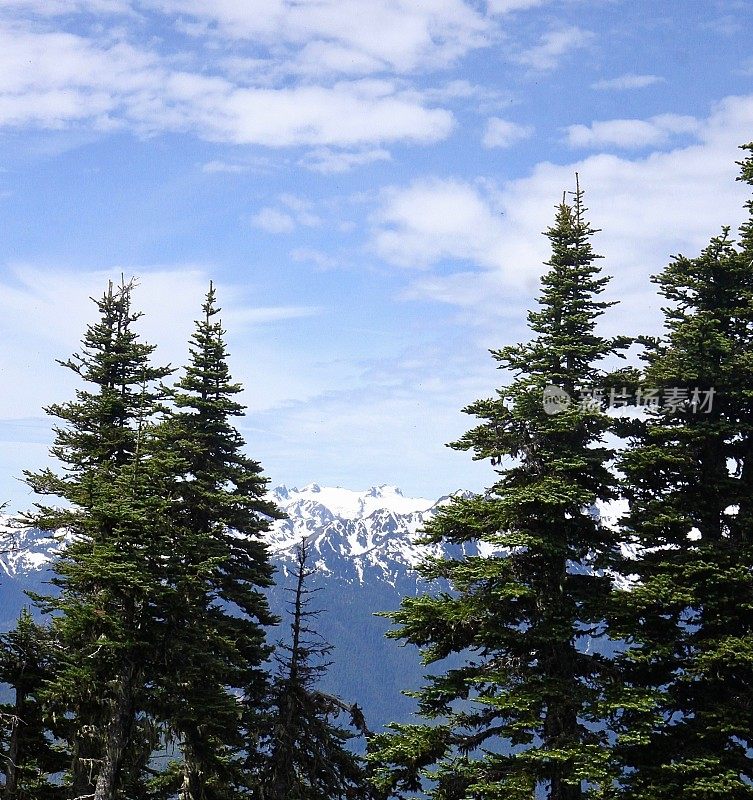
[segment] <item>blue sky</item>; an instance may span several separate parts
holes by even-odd
[[[556,204],[579,172],[614,298],[622,303],[603,321],[606,332],[656,332],[661,312],[649,278],[677,251],[692,255],[724,224],[738,225],[747,188],[734,181],[739,144],[753,139],[753,4],[728,0],[559,0],[0,0],[0,377],[0,496],[22,509],[32,499],[17,478],[23,469],[43,464],[50,437],[42,406],[70,396],[76,384],[53,361],[73,351],[94,306],[86,299],[122,273],[140,279],[135,301],[145,311],[142,329],[163,360],[178,365],[209,278],[219,286],[235,375],[246,384],[244,434],[274,484],[400,485],[406,493],[436,496],[460,487],[480,488],[493,480],[491,468],[443,446],[472,423],[459,409],[500,384],[487,349],[520,340],[548,247],[543,236]]]

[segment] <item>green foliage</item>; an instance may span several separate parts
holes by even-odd
[[[612,562],[616,538],[589,511],[596,502],[615,498],[615,480],[609,468],[613,453],[602,441],[613,423],[600,409],[574,403],[557,414],[546,414],[543,400],[546,387],[556,385],[573,397],[602,390],[607,376],[599,364],[622,349],[625,340],[606,340],[596,333],[596,321],[610,304],[598,298],[609,280],[600,274],[590,240],[595,231],[585,222],[580,190],[572,206],[564,202],[558,207],[554,226],[546,232],[553,248],[537,309],[528,316],[534,340],[492,352],[500,367],[513,374],[513,381],[493,398],[474,403],[464,410],[482,421],[452,446],[499,465],[497,481],[484,496],[455,500],[436,515],[424,532],[424,542],[461,545],[462,557],[430,559],[419,570],[424,579],[449,581],[451,592],[404,599],[401,609],[389,615],[397,625],[390,635],[421,648],[425,664],[461,655],[464,665],[433,677],[416,696],[427,725],[395,726],[392,734],[378,737],[370,750],[380,790],[396,793],[423,790],[432,798],[530,798],[543,789],[552,800],[612,796],[613,766],[605,722],[611,705],[605,691],[608,663],[599,655],[583,651],[582,639],[603,629],[603,611],[612,581],[597,569]],[[479,544],[492,547],[493,556],[474,555]]]
[[[40,703],[59,723],[55,734],[64,757],[63,779],[69,794],[106,800],[125,795],[131,798],[228,799],[250,794],[246,767],[254,761],[260,714],[268,694],[265,664],[271,649],[266,643],[264,627],[274,622],[262,590],[271,584],[272,569],[261,536],[278,511],[263,498],[266,482],[257,463],[243,454],[244,441],[229,421],[244,410],[233,398],[242,388],[230,380],[221,326],[215,320],[214,292],[211,288],[192,342],[191,362],[173,391],[161,383],[172,371],[149,364],[154,347],[141,343],[132,328],[139,316],[131,311],[131,284],[111,288],[97,304],[101,319],[85,333],[82,351],[63,363],[84,382],[74,400],[47,409],[58,421],[52,453],[63,468],[26,474],[34,491],[62,499],[62,505],[38,504],[25,520],[62,538],[66,543],[55,563],[57,597],[36,598],[44,611],[51,614],[50,637],[57,659],[39,687]],[[177,744],[182,761],[160,774],[150,765],[154,752]]]
[[[367,734],[365,723],[357,705],[349,706],[338,698],[324,693],[317,686],[328,665],[325,660],[333,649],[309,625],[321,612],[310,608],[311,595],[316,593],[305,584],[316,571],[307,567],[307,544],[305,540],[297,547],[297,560],[293,575],[295,582],[291,604],[291,644],[280,643],[277,674],[274,681],[267,739],[267,750],[260,776],[260,800],[342,800],[348,798],[365,800],[372,796],[368,786],[363,763],[347,746],[355,733],[338,724],[337,719],[343,713],[349,714],[352,726]]]
[[[666,335],[646,348],[644,382],[653,388],[681,387],[692,397],[694,387],[715,392],[710,409],[693,408],[693,402],[651,413],[633,425],[631,445],[619,460],[631,509],[624,523],[641,550],[641,557],[623,568],[639,577],[640,585],[616,598],[613,625],[634,643],[621,664],[627,691],[641,701],[622,715],[622,754],[630,773],[625,792],[631,798],[753,798],[753,740],[753,676],[750,645],[753,630],[753,317],[753,203],[747,202],[752,216],[742,227],[736,244],[726,228],[696,258],[677,256],[655,280],[668,303],[665,313]],[[742,162],[742,179],[753,184],[753,157]]]
[[[94,793],[97,800],[110,800],[120,783],[132,782],[145,765],[149,750],[139,761],[134,755],[145,750],[136,741],[136,714],[145,704],[144,690],[158,666],[160,632],[164,634],[162,611],[169,588],[163,579],[161,554],[166,552],[165,507],[157,461],[149,457],[147,444],[162,394],[158,384],[171,370],[150,365],[153,346],[141,342],[132,327],[140,315],[131,312],[131,285],[111,286],[97,304],[101,319],[85,331],[81,353],[62,363],[84,382],[73,401],[52,406],[46,411],[59,420],[51,453],[63,467],[59,473],[50,469],[25,474],[30,487],[39,494],[57,497],[63,505],[39,505],[25,518],[29,524],[67,536],[69,542],[54,564],[59,595],[39,600],[45,611],[53,613],[50,633],[59,657],[42,690],[42,699],[57,717],[65,720],[61,733],[68,756],[67,781],[75,795]],[[123,766],[129,763],[134,773],[125,777]]]
[[[47,630],[35,624],[28,610],[24,609],[19,618],[16,628],[0,637],[0,683],[7,685],[12,691],[12,701],[0,707],[0,719],[3,745],[1,753],[2,771],[4,776],[3,795],[8,800],[56,800],[63,796],[61,788],[51,783],[48,778],[64,768],[63,754],[53,745],[55,724],[48,716],[41,698],[41,691],[50,672],[55,669],[55,653]]]
[[[281,515],[264,497],[268,483],[258,463],[244,454],[244,441],[231,422],[245,410],[235,399],[243,388],[230,379],[223,328],[218,320],[214,289],[211,285],[191,342],[190,362],[170,395],[174,409],[167,413],[156,433],[156,450],[171,454],[166,468],[173,538],[165,551],[167,580],[175,590],[167,613],[166,667],[158,686],[157,713],[177,740],[182,756],[179,791],[184,800],[236,797],[248,792],[246,767],[255,762],[261,713],[268,693],[265,665],[271,650],[265,640],[264,626],[275,623],[262,590],[272,584],[272,569],[263,536],[271,520]]]

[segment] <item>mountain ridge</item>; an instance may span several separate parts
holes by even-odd
[[[374,730],[390,721],[408,719],[415,705],[401,691],[419,688],[425,671],[414,649],[401,647],[385,637],[391,622],[375,614],[398,609],[403,596],[414,596],[426,588],[413,569],[424,556],[441,553],[442,545],[420,546],[415,541],[422,527],[452,495],[435,500],[407,497],[396,487],[386,484],[359,491],[308,484],[302,488],[277,486],[267,494],[288,517],[274,521],[264,539],[269,545],[271,561],[277,569],[276,584],[267,591],[271,610],[283,620],[281,625],[268,630],[271,642],[286,638],[288,625],[287,607],[295,547],[304,537],[309,541],[313,564],[318,570],[310,579],[310,587],[318,589],[316,603],[324,611],[318,618],[319,633],[334,646],[331,665],[323,681],[323,688],[361,706]],[[53,594],[51,562],[67,540],[66,534],[53,535],[31,528],[9,529],[6,518],[3,528],[14,536],[15,546],[0,556],[0,630],[13,627],[23,606],[33,606],[25,591]]]

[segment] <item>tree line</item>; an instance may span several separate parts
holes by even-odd
[[[27,484],[43,499],[20,521],[62,537],[65,545],[53,564],[56,593],[32,597],[47,622],[38,624],[24,611],[16,628],[0,640],[0,678],[12,691],[14,700],[3,708],[3,796],[13,800],[179,798],[183,800],[226,800],[250,796],[267,799],[356,796],[363,768],[345,745],[350,734],[335,722],[344,707],[323,700],[314,683],[317,651],[308,646],[300,612],[293,616],[292,644],[274,672],[267,667],[272,650],[266,629],[276,622],[263,591],[272,584],[273,572],[263,535],[281,512],[265,498],[267,483],[259,464],[244,453],[244,441],[232,422],[245,411],[237,399],[242,386],[232,381],[214,289],[211,285],[190,343],[190,361],[172,387],[164,383],[173,370],[152,364],[154,346],[141,342],[134,328],[139,316],[132,308],[132,283],[111,286],[97,303],[98,321],[87,329],[79,352],[61,363],[82,381],[74,399],[46,409],[56,420],[52,454],[61,468],[25,473]],[[294,608],[305,602],[305,562],[299,562]],[[280,726],[286,729],[288,747],[280,747]]]
[[[45,530],[65,532],[66,544],[55,564],[57,594],[33,598],[48,621],[39,626],[27,613],[2,641],[2,680],[15,689],[15,705],[5,706],[5,796],[16,798],[259,798],[433,798],[437,800],[723,800],[753,797],[753,204],[735,237],[726,227],[696,257],[676,256],[654,280],[665,303],[662,336],[603,337],[597,325],[611,308],[579,185],[545,232],[552,247],[536,308],[527,315],[532,339],[491,352],[509,379],[495,395],[466,407],[476,426],[450,446],[493,464],[495,481],[485,492],[444,505],[422,532],[423,543],[448,546],[418,567],[428,589],[391,612],[391,638],[416,646],[433,672],[416,694],[418,720],[369,736],[365,760],[353,754],[337,713],[347,713],[354,729],[369,733],[356,708],[317,689],[329,647],[316,637],[304,545],[296,566],[291,641],[277,649],[277,670],[271,670],[266,628],[274,622],[263,592],[274,580],[263,535],[279,512],[264,499],[266,482],[231,421],[241,415],[211,287],[191,344],[191,362],[172,387],[164,386],[170,370],[152,365],[152,349],[134,334],[129,285],[110,290],[99,303],[100,321],[86,332],[80,353],[63,363],[85,383],[73,401],[48,409],[58,421],[52,453],[62,468],[25,475],[35,492],[63,499],[63,506],[39,504],[23,521]],[[753,144],[745,145],[739,180],[753,186]],[[598,511],[619,501],[625,511],[613,522]],[[172,746],[180,756],[163,766],[159,757]]]

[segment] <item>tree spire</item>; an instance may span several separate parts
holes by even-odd
[[[376,737],[372,752],[379,784],[384,791],[422,791],[437,799],[546,796],[550,800],[576,800],[586,796],[586,785],[611,786],[613,764],[605,722],[604,661],[588,650],[588,635],[603,628],[603,605],[612,581],[592,566],[610,560],[616,545],[614,534],[591,513],[595,503],[615,498],[615,480],[608,467],[614,453],[602,441],[612,424],[599,399],[606,377],[599,363],[620,350],[621,342],[605,339],[596,332],[597,320],[612,303],[599,299],[607,284],[590,241],[595,232],[585,219],[581,188],[577,182],[574,206],[564,201],[557,206],[554,225],[546,231],[552,250],[536,309],[528,314],[533,340],[491,352],[500,367],[515,377],[491,399],[481,400],[463,409],[481,422],[452,446],[495,463],[497,479],[484,495],[455,500],[441,509],[426,527],[423,540],[427,544],[461,546],[464,555],[431,557],[418,569],[425,581],[446,580],[453,590],[404,599],[401,610],[389,614],[398,627],[389,635],[421,647],[424,664],[440,664],[451,655],[462,663],[432,677],[417,695],[419,713],[429,721],[424,725],[394,725],[392,734]],[[553,386],[568,402],[553,411],[545,401]],[[480,546],[493,554],[481,557]],[[591,401],[578,403],[579,393]]]

